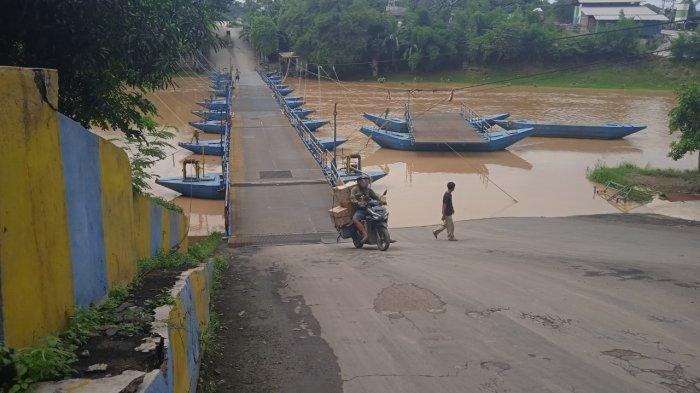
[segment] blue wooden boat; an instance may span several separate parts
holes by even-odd
[[[371,121],[381,129],[401,133],[409,132],[405,119],[388,117],[367,113],[363,113],[363,117]],[[509,113],[503,113],[499,114],[482,116],[479,121],[469,121],[474,127],[481,131],[487,127],[495,124],[495,120],[501,120],[509,117]]]
[[[483,131],[492,126],[495,125],[497,120],[502,120],[506,119],[511,115],[508,113],[503,113],[499,114],[482,116],[475,118],[467,118],[467,120],[476,130]]]
[[[619,139],[646,128],[644,125],[637,125],[613,123],[607,123],[596,125],[570,125],[547,123],[540,123],[530,120],[518,120],[514,121],[508,120],[500,120],[495,123],[507,130],[516,128],[529,127],[533,128],[533,136],[550,137],[576,138],[593,139]]]
[[[228,90],[226,89],[220,89],[214,88],[209,91],[217,97],[227,97],[228,95]]]
[[[369,120],[381,129],[390,131],[395,132],[403,133],[408,132],[407,124],[405,119],[401,119],[397,118],[380,116],[368,113],[363,113],[363,117]]]
[[[329,123],[329,120],[323,119],[310,119],[308,120],[303,120],[303,124],[307,127],[309,131],[316,131],[316,130],[324,125]]]
[[[270,83],[277,84],[282,81],[282,77],[280,76],[272,76],[267,78]]]
[[[205,173],[202,177],[195,179],[192,178],[184,179],[180,177],[160,178],[155,181],[158,184],[178,192],[184,196],[193,198],[214,199],[223,200],[225,197],[225,182],[223,176],[219,173]]]
[[[204,132],[208,133],[221,134],[225,134],[226,130],[226,123],[222,121],[205,121],[201,122],[190,122],[190,125]]]
[[[289,99],[285,98],[285,104],[291,109],[299,108],[305,104],[305,102],[302,98],[296,99]]]
[[[219,121],[227,119],[227,111],[211,111],[195,110],[191,111],[191,112],[206,121]]]
[[[223,155],[223,141],[219,140],[199,140],[201,141],[191,143],[187,142],[182,142],[178,143],[179,146],[184,148],[194,153],[199,154],[221,156]]]
[[[281,89],[289,88],[291,86],[284,84],[276,84],[275,86],[274,84],[274,89],[278,90]]]
[[[386,176],[388,174],[381,170],[365,170],[361,173],[354,171],[351,172],[339,171],[338,174],[341,179],[344,183],[349,183],[347,182],[355,181],[363,174],[369,176],[371,182],[374,182]]]
[[[217,100],[212,100],[198,101],[197,104],[210,110],[220,111],[224,111],[228,110],[228,104],[227,100],[223,99],[215,99]]]
[[[286,96],[295,90],[292,88],[282,88],[284,89],[279,89],[277,90],[279,94],[283,96]]]
[[[384,130],[374,129],[367,127],[361,127],[360,131],[364,134],[372,138],[372,140],[382,147],[399,150],[414,151],[457,151],[484,152],[502,150],[520,140],[534,133],[532,128],[517,129],[510,131],[501,131],[486,133],[480,140],[460,141],[456,140],[446,141],[441,140],[427,141],[422,140],[418,141],[414,138],[412,133],[398,133]]]
[[[301,119],[304,119],[309,115],[316,111],[312,109],[308,109],[298,108],[296,109],[292,109],[292,111],[291,112]]]
[[[322,147],[326,150],[331,151],[335,149],[335,147],[336,147],[344,143],[349,139],[345,138],[338,138],[334,141],[335,140],[331,137],[326,137],[322,138],[317,138],[317,140]]]

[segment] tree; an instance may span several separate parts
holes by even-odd
[[[278,50],[278,40],[277,27],[273,19],[266,15],[259,14],[252,17],[250,21],[250,28],[249,37],[251,44],[260,54],[264,58]]]
[[[690,84],[686,84],[677,89],[676,94],[678,103],[676,107],[671,110],[669,114],[669,126],[670,132],[680,131],[681,135],[680,140],[671,142],[668,156],[675,160],[682,158],[687,153],[697,151],[699,152],[698,163],[698,169],[700,172],[700,84],[695,82]]]
[[[696,64],[700,59],[700,33],[694,32],[689,33],[681,33],[676,39],[671,42],[670,49],[673,59],[677,61],[681,61]]]
[[[7,3],[0,16],[0,64],[28,67],[56,68],[59,73],[59,110],[87,127],[94,126],[122,131],[126,134],[128,142],[141,146],[140,154],[155,160],[163,156],[163,150],[147,143],[146,138],[161,139],[167,135],[152,132],[152,118],[158,114],[156,108],[145,96],[146,92],[173,86],[173,76],[182,70],[181,59],[196,56],[212,47],[216,48],[220,42],[213,29],[219,16],[213,5],[221,6],[226,1],[216,0],[64,0],[60,1],[26,0]]]

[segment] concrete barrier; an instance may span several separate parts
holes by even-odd
[[[64,328],[75,307],[85,307],[100,302],[114,286],[130,283],[137,271],[137,260],[152,255],[161,250],[187,249],[188,217],[159,205],[146,197],[132,191],[129,160],[122,149],[88,131],[79,124],[58,112],[57,71],[6,67],[0,67],[0,144],[4,149],[0,165],[0,341],[11,347],[20,348],[35,344],[40,337],[57,332]]]
[[[196,392],[202,355],[199,338],[209,324],[209,304],[211,293],[213,273],[213,264],[210,262],[182,273],[179,279],[170,292],[175,304],[162,306],[155,310],[155,320],[152,326],[152,336],[163,338],[165,360],[159,369],[147,372],[128,370],[117,376],[94,379],[74,379],[37,384],[34,393],[50,393],[61,391],[76,393],[114,393],[128,391],[140,393],[165,393]]]

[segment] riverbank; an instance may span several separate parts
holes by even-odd
[[[575,67],[563,65],[555,66],[533,65],[513,67],[471,67],[465,70],[449,70],[412,74],[405,72],[383,76],[386,83],[398,83],[461,84],[474,85],[486,83],[500,85],[589,88],[604,89],[663,90],[672,90],[684,82],[700,78],[700,66],[693,67],[674,63],[666,59],[653,59],[639,62],[572,69],[554,73],[542,74],[558,68]]]
[[[628,163],[624,163],[614,167],[610,167],[603,165],[597,165],[588,175],[589,180],[602,184],[613,182],[626,187],[632,187],[629,197],[633,200],[642,203],[651,201],[653,195],[657,194],[670,201],[680,201],[700,199],[700,173],[696,170],[661,169],[648,167],[644,168]]]

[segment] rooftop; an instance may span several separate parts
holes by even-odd
[[[589,7],[583,6],[580,11],[586,15],[595,17],[598,20],[617,20],[621,11],[624,13],[625,17],[634,19],[635,20],[645,20],[668,21],[668,17],[656,13],[647,7],[641,6],[619,7]]]
[[[588,4],[639,4],[641,0],[578,0],[578,3],[583,5]]]

